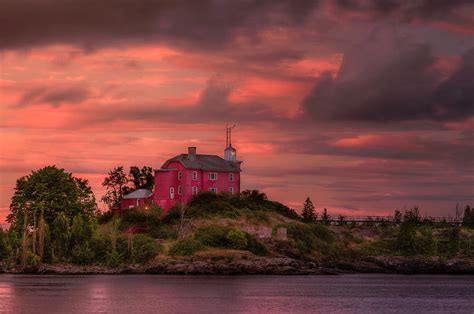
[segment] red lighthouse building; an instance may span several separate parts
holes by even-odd
[[[166,161],[161,168],[155,170],[154,181],[153,202],[161,207],[166,211],[170,209],[173,205],[181,203],[187,203],[197,194],[202,191],[208,191],[216,193],[224,192],[231,193],[240,193],[240,182],[241,162],[237,158],[236,150],[231,143],[231,128],[227,128],[226,146],[223,158],[217,155],[197,154],[197,147],[189,147],[187,153],[178,155]],[[123,201],[121,205],[125,205]]]

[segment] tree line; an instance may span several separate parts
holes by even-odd
[[[101,213],[97,207],[96,200],[88,181],[77,177],[56,166],[47,166],[17,180],[7,219],[11,227],[5,231],[0,229],[0,260],[4,260],[13,265],[18,264],[25,268],[42,262],[46,263],[69,262],[84,264],[99,262],[109,265],[116,265],[123,262],[142,262],[156,255],[162,248],[155,239],[147,235],[124,235],[124,231],[128,228],[145,221],[149,227],[157,226],[150,235],[160,238],[173,232],[167,222],[184,220],[179,209],[171,210],[164,218],[159,206],[153,206],[147,212],[133,211],[128,213],[119,220],[112,219],[112,209],[119,205],[123,195],[138,189],[153,189],[153,175],[151,167],[130,167],[127,174],[122,166],[117,167],[110,171],[103,182],[106,192],[102,199],[109,207],[108,213]],[[195,198],[189,205],[186,215],[204,216],[219,211],[230,217],[235,214],[233,209],[251,212],[255,219],[267,219],[256,214],[266,211],[273,211],[293,220],[300,220],[309,224],[329,224],[333,220],[325,208],[318,217],[313,203],[309,197],[305,200],[301,215],[281,203],[270,201],[263,192],[247,190],[238,195],[217,195],[204,193]],[[419,209],[416,207],[403,213],[395,211],[393,221],[399,228],[397,235],[398,246],[402,252],[416,252],[430,247],[432,238],[430,226],[420,216]],[[474,211],[470,206],[466,206],[463,221],[463,227],[474,228]],[[450,236],[455,244],[459,236],[459,229],[452,229]],[[341,219],[341,226],[345,222]]]
[[[23,268],[43,262],[47,263],[70,262],[84,264],[100,261],[114,264],[113,260],[140,260],[136,256],[142,253],[141,247],[147,247],[152,251],[160,250],[154,240],[144,236],[133,236],[125,249],[117,250],[117,240],[120,234],[118,228],[113,228],[100,235],[97,229],[98,221],[103,215],[98,208],[95,197],[87,180],[75,177],[63,169],[53,166],[47,166],[18,179],[16,183],[14,194],[11,200],[10,213],[6,219],[10,226],[7,231],[0,230],[0,260],[4,260],[13,265],[19,263]],[[140,188],[153,189],[153,177],[151,167],[140,167],[132,166],[127,176],[122,167],[117,167],[110,172],[102,184],[108,189],[102,200],[112,208],[120,204],[121,196]],[[135,242],[135,251],[130,245]]]
[[[307,197],[303,205],[301,212],[301,219],[305,222],[314,222],[319,221],[325,224],[329,224],[335,220],[337,220],[337,225],[342,225],[346,224],[346,217],[342,215],[337,215],[335,219],[329,215],[327,208],[324,208],[320,216],[318,216],[313,203],[309,197]],[[418,206],[414,206],[412,209],[406,210],[404,214],[400,210],[395,210],[389,221],[371,221],[374,223],[392,223],[399,226],[403,221],[417,222],[417,224],[433,224],[434,222],[430,217],[422,218]],[[470,228],[474,228],[474,209],[471,209],[471,205],[466,205],[462,221],[462,226]],[[369,221],[370,216],[368,216]]]

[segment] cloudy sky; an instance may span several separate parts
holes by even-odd
[[[0,14],[0,222],[6,216],[16,179],[48,164],[55,164],[81,177],[89,179],[98,199],[104,193],[100,185],[106,172],[115,166],[149,165],[157,169],[168,158],[186,151],[187,146],[197,146],[200,153],[223,154],[226,122],[236,124],[234,143],[243,161],[243,188],[260,189],[272,198],[297,208],[310,195],[318,210],[326,206],[330,212],[359,215],[388,213],[415,205],[430,215],[454,214],[455,205],[474,204],[474,7],[471,1],[340,0],[336,1],[246,0],[236,1],[68,0],[2,0]]]

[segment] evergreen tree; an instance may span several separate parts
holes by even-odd
[[[402,221],[402,215],[400,211],[399,210],[395,210],[394,215],[394,221],[393,221],[396,225],[400,225]]]
[[[316,215],[314,210],[314,206],[312,202],[308,196],[307,199],[305,201],[304,206],[302,212],[303,221],[308,222],[312,222],[316,220]]]
[[[329,214],[328,215],[327,210],[328,209],[324,208],[323,213],[321,218],[322,222],[326,225],[329,225],[330,224],[330,220],[331,218]]]
[[[470,205],[468,205],[465,207],[462,225],[465,227],[472,228],[474,228],[474,209],[471,209]]]

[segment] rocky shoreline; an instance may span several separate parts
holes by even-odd
[[[446,260],[435,258],[379,257],[370,257],[355,261],[345,260],[327,261],[304,261],[288,258],[257,257],[249,259],[230,260],[222,259],[218,260],[189,258],[178,259],[160,260],[144,265],[130,265],[114,268],[103,266],[84,266],[68,264],[41,264],[26,270],[16,269],[7,269],[0,263],[0,273],[21,274],[50,274],[73,275],[100,274],[162,274],[185,275],[331,275],[357,273],[427,274],[455,274],[474,275],[474,261],[470,259],[454,259]]]

